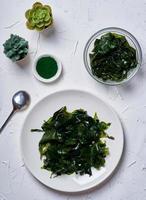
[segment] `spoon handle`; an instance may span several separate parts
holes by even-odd
[[[15,112],[14,108],[4,123],[0,129],[0,134],[1,134],[3,130],[11,118]]]

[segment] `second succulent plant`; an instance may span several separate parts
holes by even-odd
[[[15,35],[11,34],[9,39],[5,41],[4,45],[3,43],[4,49],[4,54],[14,62],[22,59],[28,54],[28,50],[29,46],[28,45],[28,41],[27,41],[23,38],[17,35]]]
[[[32,8],[28,10],[25,12],[25,16],[27,20],[26,25],[28,29],[33,30],[41,31],[51,26],[53,22],[52,11],[50,6],[48,5],[43,5],[42,3],[38,2],[37,2],[33,4]]]

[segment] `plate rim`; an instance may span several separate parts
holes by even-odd
[[[110,179],[113,175],[117,168],[118,168],[121,161],[124,149],[125,143],[125,138],[123,124],[118,114],[115,110],[112,105],[111,105],[105,100],[99,97],[95,94],[94,93],[84,89],[76,89],[73,88],[69,89],[65,89],[55,90],[55,91],[48,94],[40,99],[36,102],[35,102],[26,115],[23,122],[21,127],[19,140],[20,148],[20,154],[26,168],[31,175],[38,181],[46,187],[47,187],[55,191],[57,191],[67,193],[77,193],[91,190],[100,186]],[[34,108],[42,101],[50,96],[54,94],[65,92],[71,92],[69,91],[77,92],[75,91],[79,92],[88,93],[88,94],[93,96],[98,99],[106,105],[115,116],[116,116],[120,123],[122,132],[122,137],[123,137],[121,153],[116,165],[115,166],[112,170],[108,172],[105,178],[93,184],[89,187],[90,186],[87,186],[82,189],[77,189],[73,191],[72,190],[60,189],[56,189],[56,188],[49,185],[48,185],[41,180],[37,177],[35,175],[32,171],[30,166],[28,166],[23,152],[22,146],[22,134],[25,123],[27,118]]]

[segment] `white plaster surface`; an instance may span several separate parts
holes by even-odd
[[[32,0],[0,0],[1,5],[0,20],[0,126],[12,109],[11,100],[12,95],[18,90],[22,89],[28,91],[31,95],[31,106],[27,111],[16,114],[0,136],[0,200],[82,200],[146,200],[146,68],[145,64],[146,48],[146,0],[54,0],[44,1],[44,3],[49,3],[52,7],[54,16],[55,28],[54,32],[40,34],[34,31],[26,30],[24,13],[26,9],[30,8],[33,2]],[[124,125],[126,145],[123,158],[118,170],[110,180],[101,187],[87,193],[72,195],[57,192],[45,187],[32,177],[25,167],[20,152],[19,140],[21,128],[26,115],[35,103],[48,94],[56,90],[70,88],[88,89],[112,105],[119,114]],[[88,39],[92,34],[101,29],[110,26],[121,27],[135,35],[141,45],[143,53],[143,63],[142,67],[136,76],[131,81],[124,85],[112,87],[106,86],[95,82],[88,74],[85,69],[83,62],[83,49]],[[56,55],[63,62],[63,72],[62,77],[58,81],[48,85],[41,83],[34,78],[32,74],[32,66],[36,57],[43,53],[48,53]],[[30,59],[24,65],[19,66],[7,59],[3,53],[3,43],[9,37],[10,33],[18,34],[23,37],[29,40],[30,50]]]

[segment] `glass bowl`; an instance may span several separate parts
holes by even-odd
[[[130,80],[136,74],[140,67],[142,63],[142,51],[140,46],[138,42],[134,36],[130,33],[127,31],[120,28],[111,27],[100,30],[90,37],[90,38],[87,42],[86,47],[85,45],[83,56],[84,62],[86,69],[91,76],[93,78],[97,81],[101,83],[103,83],[109,85],[118,85],[126,82]],[[108,32],[115,33],[125,36],[130,45],[134,48],[135,48],[136,52],[136,56],[138,64],[137,64],[136,68],[130,70],[127,75],[127,76],[128,77],[123,80],[118,82],[109,80],[105,81],[104,81],[96,76],[92,74],[92,70],[91,70],[89,54],[91,53],[94,46],[94,43],[97,38],[99,39],[100,37]]]

